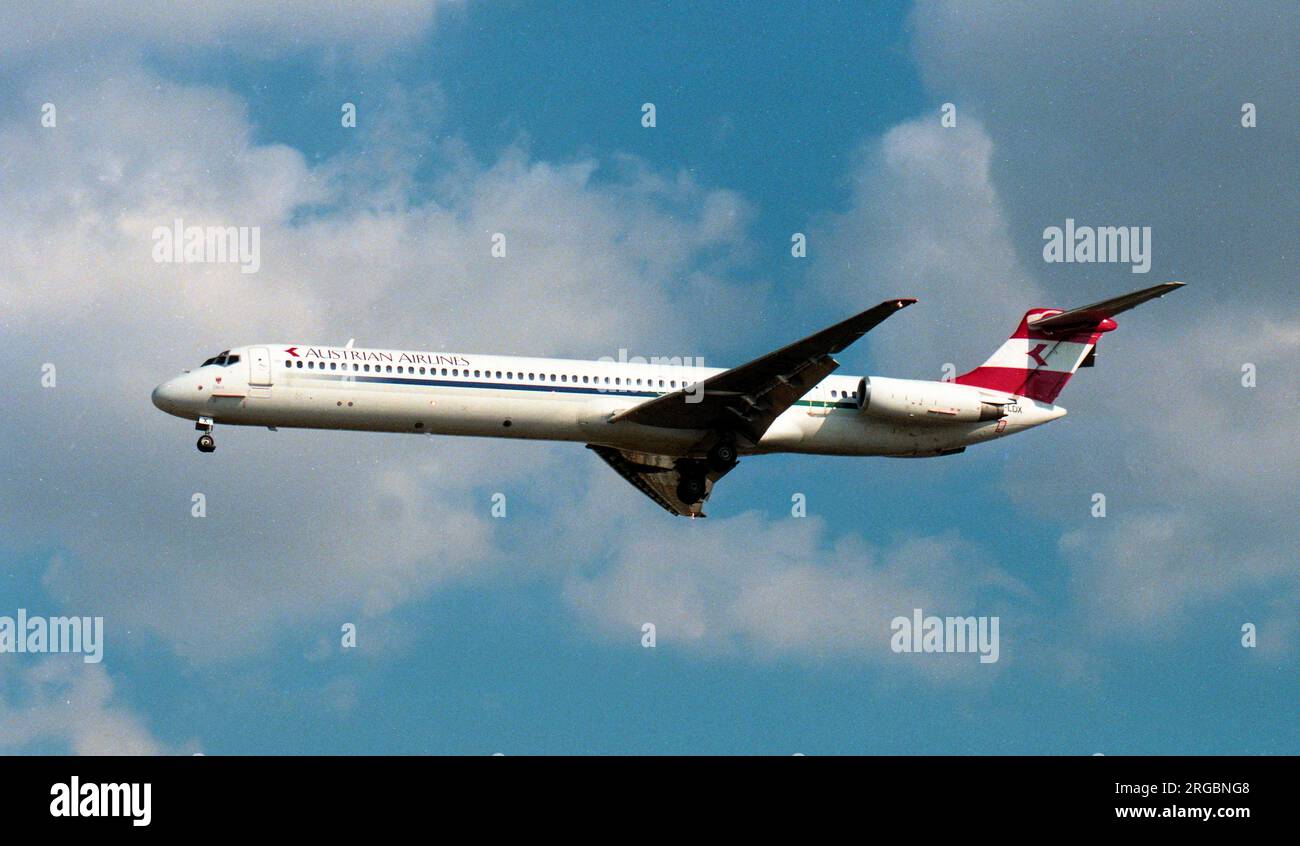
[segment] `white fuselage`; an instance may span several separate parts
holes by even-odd
[[[709,433],[610,421],[614,414],[656,397],[692,386],[723,370],[690,366],[265,344],[236,348],[221,357],[229,363],[207,364],[168,381],[154,390],[153,401],[160,409],[179,417],[234,425],[332,429],[570,441],[684,456]],[[871,377],[867,382],[872,405],[863,410],[862,377],[830,375],[779,417],[755,445],[740,444],[741,453],[791,452],[840,455],[924,456],[941,454],[1035,426],[1064,415],[1064,408],[981,388],[950,383]],[[981,402],[1002,404],[1003,417],[986,420],[963,419],[957,409],[980,408]]]

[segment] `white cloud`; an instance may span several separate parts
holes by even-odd
[[[1070,306],[1173,278],[1190,284],[1177,294],[1120,317],[1118,330],[1101,341],[1097,368],[1078,374],[1061,397],[1072,415],[1050,428],[1051,449],[1022,451],[1006,475],[1004,489],[1028,513],[1066,526],[1063,544],[1074,569],[1075,608],[1120,631],[1179,632],[1215,602],[1234,597],[1263,614],[1272,613],[1272,595],[1294,595],[1297,584],[1292,551],[1300,541],[1294,493],[1300,458],[1292,433],[1297,387],[1294,362],[1300,347],[1300,324],[1285,247],[1293,239],[1295,148],[1284,135],[1295,122],[1294,57],[1296,17],[1286,4],[1258,4],[1248,16],[1194,3],[1179,8],[1180,27],[1169,27],[1167,11],[1121,3],[981,7],[949,2],[921,2],[915,8],[913,53],[934,96],[957,104],[960,123],[975,114],[994,145],[992,171],[1009,241],[998,250],[1008,259],[1018,253],[1052,296],[1040,305]],[[1154,227],[1155,260],[1150,278],[1134,276],[1126,268],[1044,265],[1037,260],[1042,228],[1067,218]],[[1248,130],[1239,125],[1241,103],[1254,102],[1277,121]],[[1093,492],[1108,496],[1108,517],[1094,521],[1088,511]],[[1257,388],[1242,387],[1242,365],[1253,363],[1261,376]]]
[[[1085,622],[1101,620],[1114,631],[1177,631],[1209,603],[1243,592],[1258,597],[1295,580],[1293,557],[1284,552],[1296,543],[1293,482],[1300,474],[1300,457],[1289,427],[1297,392],[1292,364],[1300,350],[1300,321],[1291,309],[1237,301],[1192,317],[1178,314],[1181,293],[1120,318],[1121,328],[1102,342],[1098,368],[1079,373],[1061,398],[1073,415],[1047,433],[1051,448],[1021,451],[1003,486],[1018,507],[1067,527],[1061,546],[1074,566],[1074,608]],[[905,280],[893,283],[903,295],[922,294],[921,304],[872,337],[873,372],[935,378],[939,361],[952,361],[960,372],[983,360],[1029,305],[1083,305],[1082,299],[1047,296],[1018,258],[1004,195],[993,180],[994,142],[984,124],[970,115],[984,104],[969,100],[956,129],[941,128],[937,114],[897,126],[864,148],[850,208],[825,222],[828,228],[816,275],[827,297],[863,299],[859,290],[843,281],[852,278]],[[1093,492],[1106,493],[1111,517],[1098,522],[1088,515]],[[1252,389],[1241,387],[1241,367],[1249,361],[1268,381]]]
[[[84,664],[79,656],[58,656],[0,674],[11,695],[8,701],[0,697],[0,749],[11,755],[54,743],[75,755],[156,755],[165,753],[163,745],[151,734],[139,716],[120,702],[114,691],[113,681],[102,664]]]
[[[997,666],[980,664],[973,655],[897,654],[890,649],[891,621],[921,607],[927,616],[1008,616],[1008,622],[1026,622],[1030,612],[1012,610],[1013,605],[1033,604],[1029,589],[987,562],[977,548],[954,535],[900,540],[886,547],[872,546],[853,534],[830,538],[822,521],[814,517],[773,522],[749,512],[736,517],[709,520],[707,525],[677,523],[657,528],[633,523],[602,569],[586,573],[574,570],[565,581],[565,595],[572,606],[613,641],[638,649],[642,623],[655,624],[659,648],[700,653],[752,655],[765,660],[866,661],[880,669],[904,670],[939,679],[992,679]]]
[[[535,474],[552,474],[556,448],[541,445],[219,429],[216,460],[198,464],[188,426],[156,412],[147,399],[154,384],[224,347],[261,340],[294,340],[537,354],[560,351],[595,358],[628,347],[641,354],[696,354],[685,343],[699,334],[668,316],[708,307],[724,322],[761,307],[761,295],[740,297],[728,263],[700,260],[718,247],[743,244],[748,209],[734,192],[704,189],[685,175],[656,173],[634,159],[556,163],[532,160],[520,145],[481,165],[446,144],[438,149],[430,198],[417,201],[391,189],[409,177],[369,161],[365,183],[340,177],[362,166],[350,153],[316,166],[290,147],[256,143],[243,103],[223,90],[170,83],[124,65],[90,85],[55,75],[47,87],[66,93],[55,130],[15,116],[0,127],[0,149],[16,200],[0,208],[3,317],[11,353],[35,374],[45,361],[58,367],[58,387],[43,391],[33,379],[14,387],[26,411],[0,418],[6,508],[0,523],[14,544],[56,543],[61,552],[45,575],[46,585],[67,604],[105,614],[110,630],[158,633],[188,658],[218,661],[268,647],[279,627],[360,614],[372,618],[449,583],[499,576],[511,530],[489,516],[491,490],[518,491]],[[232,267],[154,264],[151,255],[153,229],[179,217],[189,222],[262,227],[262,270],[249,276]],[[490,257],[491,233],[507,234],[507,259]],[[190,495],[207,496],[208,517],[189,516]]]
[[[821,295],[850,309],[892,296],[916,296],[918,304],[868,337],[874,371],[882,375],[940,379],[942,364],[952,362],[960,373],[979,364],[1008,336],[1025,309],[1044,304],[1038,286],[1018,263],[991,173],[993,143],[978,120],[963,117],[956,128],[943,128],[936,116],[906,121],[864,145],[853,174],[853,193],[849,209],[822,222],[815,276]]]
[[[257,143],[243,103],[221,89],[176,85],[124,64],[94,80],[53,77],[28,86],[30,100],[53,90],[61,105],[57,131],[17,117],[0,127],[0,152],[13,201],[1,208],[0,295],[7,338],[34,375],[44,360],[60,365],[60,388],[40,392],[33,378],[13,391],[19,414],[0,417],[6,535],[29,547],[56,539],[63,549],[46,582],[65,602],[109,616],[109,625],[158,632],[182,654],[202,661],[232,657],[274,645],[278,627],[381,614],[448,584],[546,574],[561,581],[572,608],[608,636],[635,644],[641,622],[657,622],[662,644],[683,643],[702,654],[740,653],[774,659],[896,660],[872,627],[912,608],[979,615],[1033,605],[1033,595],[956,537],[916,538],[882,546],[828,533],[814,520],[768,523],[752,514],[690,526],[672,522],[579,448],[295,432],[218,431],[222,450],[200,464],[185,426],[149,406],[148,390],[173,370],[231,344],[278,339],[546,354],[700,354],[698,322],[664,317],[709,313],[713,325],[735,325],[762,311],[765,290],[740,283],[723,253],[744,256],[750,211],[743,197],[629,159],[541,162],[521,142],[480,163],[454,140],[429,146],[434,174],[414,199],[410,146],[425,141],[400,120],[376,122],[375,146],[390,156],[351,152],[317,165],[292,148]],[[903,123],[863,148],[850,209],[824,221],[816,275],[824,297],[855,307],[892,295],[921,295],[923,302],[871,340],[878,372],[933,378],[942,362],[974,366],[1001,341],[1025,307],[1050,303],[1018,260],[1008,192],[999,190],[995,128],[962,111],[958,129],[941,129],[936,115]],[[1093,419],[1140,420],[1142,438],[1188,486],[1213,481],[1243,510],[1247,475],[1216,449],[1237,424],[1222,410],[1180,420],[1181,439],[1159,437],[1178,385],[1215,372],[1198,345],[1172,369],[1099,367],[1088,379],[1110,380],[1105,402],[1121,395],[1117,374],[1145,373],[1123,391],[1150,401],[1126,412],[1077,392]],[[149,233],[176,218],[263,227],[262,271],[153,264]],[[1058,431],[1056,448],[1033,473],[1037,491],[1069,480],[1061,464],[1106,465],[1127,453]],[[1081,559],[1080,584],[1150,592],[1163,574],[1184,575],[1172,557],[1134,575]],[[525,501],[535,478],[548,480],[534,515],[491,522],[486,494],[500,488]],[[1190,580],[1170,601],[1131,608],[1171,616],[1235,588]],[[1097,546],[1115,569],[1130,561],[1127,544],[1150,542],[1139,523],[1115,523]],[[1259,356],[1264,374],[1282,374],[1295,337],[1282,314]],[[1274,451],[1287,448],[1278,396],[1269,393],[1258,434]],[[1189,498],[1164,525],[1185,549],[1205,500]],[[519,552],[515,527],[546,524],[549,548]],[[193,490],[209,494],[207,521],[188,516]],[[1292,465],[1253,451],[1254,474]],[[1200,384],[1197,403],[1223,409],[1212,383]],[[489,256],[494,232],[506,234],[508,259]],[[1178,346],[1173,324],[1153,352]],[[929,674],[954,663],[908,663]],[[1238,347],[1214,350],[1215,368]],[[1215,455],[1212,472],[1195,459]]]

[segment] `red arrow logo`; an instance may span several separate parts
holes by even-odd
[[[286,348],[285,352],[294,357],[299,357],[297,351],[298,348],[295,345],[294,347]]]
[[[1047,362],[1041,355],[1042,351],[1046,349],[1047,344],[1041,343],[1034,348],[1028,351],[1027,355],[1035,360],[1039,366],[1046,366]]]

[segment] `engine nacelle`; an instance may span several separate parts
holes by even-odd
[[[882,419],[910,422],[948,423],[957,422],[979,422],[999,419],[1008,415],[1005,406],[1012,403],[1001,401],[992,401],[978,388],[953,383],[896,379],[881,377],[864,377],[859,384],[860,409],[862,413]]]

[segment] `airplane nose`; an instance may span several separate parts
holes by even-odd
[[[169,412],[174,408],[179,398],[179,391],[174,379],[161,384],[154,389],[151,396],[153,404],[162,411]]]

